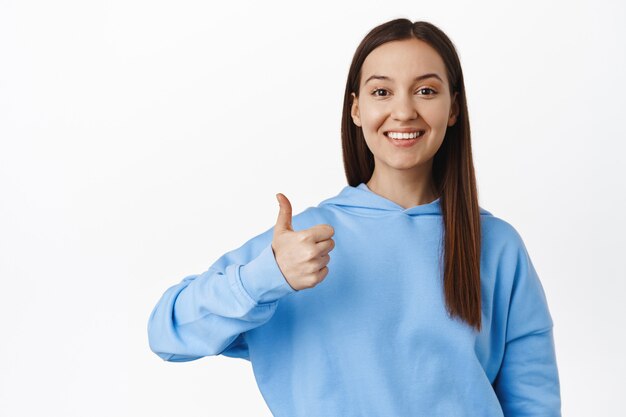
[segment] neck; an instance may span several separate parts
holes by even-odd
[[[394,176],[386,176],[376,175],[375,169],[372,177],[366,184],[371,191],[392,201],[404,208],[410,208],[416,206],[430,203],[438,197],[431,173],[428,170],[428,175],[424,175],[410,178]]]

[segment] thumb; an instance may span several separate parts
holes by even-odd
[[[292,224],[292,208],[289,200],[282,193],[278,193],[276,196],[279,203],[279,212],[277,220],[275,227],[275,231],[277,230],[281,231],[288,230],[293,231]]]

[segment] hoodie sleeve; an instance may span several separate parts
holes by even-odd
[[[167,289],[153,309],[148,322],[148,337],[151,350],[164,360],[174,362],[191,361],[205,356],[221,354],[249,360],[248,348],[245,338],[246,331],[266,323],[273,316],[280,298],[286,295],[297,292],[289,285],[276,262],[271,244],[273,236],[273,227],[263,233],[254,237],[240,247],[221,256],[204,273],[187,276],[179,283]]]
[[[506,340],[504,354],[501,366],[494,383],[494,388],[506,417],[538,416],[549,417],[561,417],[560,386],[556,360],[553,333],[553,324],[544,290],[521,237],[518,236],[518,249],[506,328]]]

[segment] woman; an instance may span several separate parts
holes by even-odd
[[[187,361],[218,354],[250,360],[259,388],[275,416],[512,416],[525,415],[560,416],[560,391],[553,339],[553,324],[544,291],[520,235],[510,224],[479,207],[471,151],[469,123],[462,69],[453,44],[441,30],[429,23],[397,19],[378,26],[365,36],[352,59],[345,92],[342,125],[343,156],[348,184],[336,195],[292,217],[290,200],[278,193],[280,209],[276,225],[219,258],[205,273],[189,276],[166,291],[151,314],[148,328],[151,349],[166,361]]]

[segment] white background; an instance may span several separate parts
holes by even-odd
[[[219,256],[274,225],[279,208],[274,194],[281,191],[290,199],[295,214],[339,192],[345,185],[339,133],[342,99],[350,61],[359,42],[372,27],[396,17],[430,21],[445,31],[456,45],[464,69],[481,206],[512,224],[521,233],[543,284],[553,318],[564,414],[571,417],[617,415],[625,388],[625,221],[624,164],[626,69],[625,3],[616,1],[504,2],[363,1],[297,4],[252,1],[215,4],[203,1],[0,1],[0,416],[270,416],[247,361],[220,356],[184,363],[165,363],[149,350],[146,327],[149,314],[164,290],[189,274],[204,272]]]

